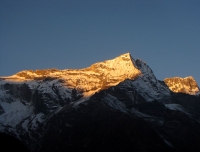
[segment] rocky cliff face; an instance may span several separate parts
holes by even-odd
[[[182,78],[178,77],[168,78],[164,79],[165,84],[169,87],[171,91],[178,93],[178,92],[182,93],[193,94],[191,95],[198,94],[200,92],[199,88],[196,82],[192,76],[188,76],[190,77]]]
[[[198,87],[193,78],[183,79],[165,79],[164,82],[157,80],[152,70],[146,63],[139,59],[134,60],[128,52],[113,59],[102,62],[96,63],[87,68],[76,70],[69,69],[63,70],[54,69],[38,70],[34,71],[30,70],[22,71],[12,76],[4,77],[0,77],[0,132],[4,132],[17,138],[32,151],[94,151],[125,151],[131,151],[135,150],[140,151],[164,151],[192,149],[192,147],[200,150],[199,143],[200,130],[198,131],[200,118],[200,96],[198,96]],[[179,93],[183,90],[189,94]],[[195,139],[194,143],[189,142]]]

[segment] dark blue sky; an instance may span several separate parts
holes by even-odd
[[[32,69],[59,68],[57,69],[83,68],[89,66],[93,63],[113,58],[124,53],[130,52],[134,59],[140,58],[150,66],[158,79],[162,80],[167,77],[181,76],[179,77],[193,76],[200,85],[200,72],[199,68],[200,64],[200,0],[33,0],[0,0],[0,76],[12,75],[21,70]]]

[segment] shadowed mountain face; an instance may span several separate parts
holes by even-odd
[[[12,76],[0,78],[0,131],[19,139],[29,150],[34,152],[53,151],[69,151],[73,152],[86,151],[115,151],[119,152],[124,151],[191,151],[200,150],[200,102],[199,89],[194,79],[190,77],[184,79],[180,78],[169,78],[162,81],[157,80],[153,72],[149,66],[141,60],[134,60],[129,53],[128,53],[107,61],[96,63],[87,68],[78,70],[59,70],[55,69],[39,70],[34,71],[30,70],[20,72]],[[5,140],[6,144],[10,142]]]
[[[0,133],[0,140],[1,150],[6,151],[14,151],[12,150],[16,151],[25,152],[30,152],[30,150],[26,147],[17,139],[9,135],[4,133]]]

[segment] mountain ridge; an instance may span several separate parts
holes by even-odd
[[[14,75],[8,77],[4,77],[1,79],[6,79],[23,81],[30,80],[44,80],[49,78],[50,79],[59,79],[59,78],[65,81],[67,86],[70,88],[75,88],[78,90],[83,90],[87,92],[87,91],[96,90],[103,88],[107,88],[111,86],[117,85],[119,82],[123,81],[128,78],[131,79],[135,79],[141,74],[139,70],[135,67],[133,58],[131,57],[129,53],[127,53],[119,56],[113,59],[100,62],[93,64],[89,67],[81,69],[77,69],[73,70],[71,69],[59,70],[55,69],[39,70],[27,70],[19,72]]]
[[[164,80],[165,84],[169,87],[171,91],[175,92],[179,92],[191,94],[199,94],[200,90],[199,92],[199,88],[195,80],[192,76],[187,76],[189,77],[181,78],[180,77],[166,78]]]
[[[20,72],[12,76],[4,77],[0,77],[0,131],[13,136],[18,139],[33,152],[54,151],[102,151],[111,150],[122,151],[126,147],[128,152],[136,149],[139,151],[151,151],[168,149],[166,151],[191,149],[192,147],[200,150],[199,143],[200,130],[197,129],[200,127],[200,114],[199,110],[200,106],[200,97],[197,90],[196,94],[191,94],[190,89],[187,93],[177,92],[173,92],[165,82],[157,79],[152,70],[146,63],[139,59],[134,60],[130,54],[127,53],[110,60],[96,63],[87,68],[76,70],[61,70],[53,69],[33,71],[29,71],[25,74]],[[115,67],[116,63],[120,63],[120,66]],[[24,79],[27,75],[31,77]],[[195,139],[194,143],[189,142]],[[151,141],[149,145],[147,139]],[[122,139],[127,142],[122,142]]]
[[[140,59],[134,60],[130,53],[125,53],[113,59],[95,63],[88,67],[80,69],[69,69],[59,70],[54,68],[52,69],[34,70],[36,71],[30,70],[24,70],[17,73],[11,76],[0,77],[0,79],[23,81],[29,80],[60,79],[58,78],[65,79],[67,85],[71,88],[75,88],[81,90],[87,91],[103,89],[116,85],[126,79],[136,79],[141,75],[153,73],[147,64]],[[179,92],[191,94],[196,95],[194,94],[199,94],[200,91],[198,85],[193,77],[188,77],[192,85],[189,89],[185,89],[186,85],[180,84],[182,81],[184,84],[184,80],[188,82],[187,78],[175,77],[170,78],[165,78],[164,80],[165,84],[169,87],[171,91],[175,92]],[[179,84],[180,88],[179,89],[175,86],[169,83],[175,79]],[[151,75],[151,79],[155,81],[157,80],[155,76]],[[91,78],[97,79],[94,82]],[[67,81],[66,77],[70,77]],[[88,83],[92,83],[91,87]]]

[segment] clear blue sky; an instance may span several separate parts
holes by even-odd
[[[179,77],[193,76],[200,86],[200,0],[0,0],[0,76],[12,75],[22,70],[31,69],[59,68],[57,69],[83,68],[89,66],[93,63],[110,59],[129,51],[134,59],[140,58],[150,66],[158,79],[162,80],[167,77],[181,76]]]

